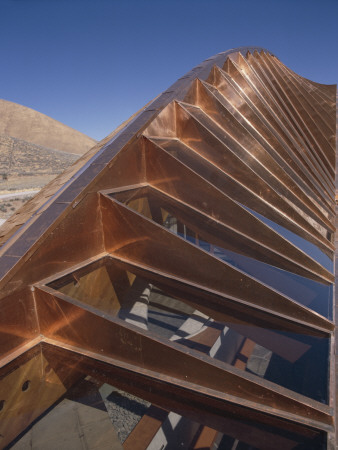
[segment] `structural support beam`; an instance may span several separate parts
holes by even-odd
[[[45,338],[52,340],[59,346],[66,345],[82,348],[84,353],[90,352],[125,363],[132,364],[136,372],[143,370],[156,372],[162,380],[166,377],[173,378],[179,386],[182,382],[194,385],[201,392],[214,392],[217,399],[226,402],[233,402],[255,408],[263,413],[276,414],[292,420],[298,419],[304,423],[326,428],[332,424],[331,410],[326,406],[264,380],[213,359],[200,353],[154,335],[146,331],[113,317],[107,317],[95,309],[45,287],[36,289],[37,308],[41,332]],[[98,337],[97,329],[101,330]]]

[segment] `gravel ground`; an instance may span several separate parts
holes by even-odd
[[[112,393],[105,399],[105,404],[108,414],[119,437],[122,443],[125,441],[130,433],[140,420],[151,404],[132,395],[114,388]]]

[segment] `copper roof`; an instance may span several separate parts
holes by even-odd
[[[267,50],[251,47],[231,50],[209,58],[180,79],[48,185],[1,228],[0,270],[1,334],[0,414],[6,418],[0,426],[5,446],[87,375],[138,396],[154,405],[201,424],[202,429],[195,435],[195,445],[207,428],[222,436],[259,448],[280,448],[321,448],[335,441],[333,337],[335,328],[332,290],[335,222],[336,87],[320,85],[296,75]],[[151,313],[185,317],[180,326],[156,325]],[[147,448],[137,431],[129,437],[124,448]],[[256,366],[258,352],[263,348],[266,361],[264,368]],[[31,396],[15,392],[29,380]],[[176,329],[168,340],[168,326]]]

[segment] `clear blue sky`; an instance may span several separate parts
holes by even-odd
[[[0,97],[33,108],[97,139],[103,138],[122,122],[192,68],[208,57],[231,48],[250,45],[268,48],[283,62],[299,74],[320,83],[337,84],[338,77],[338,0],[108,0],[0,0]]]

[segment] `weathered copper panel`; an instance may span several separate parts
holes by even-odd
[[[178,161],[171,157],[156,146],[149,142],[146,148],[147,162],[147,175],[149,182],[158,189],[167,193],[171,196],[182,201],[182,209],[187,205],[196,208],[216,221],[228,226],[228,231],[240,234],[243,240],[246,236],[251,235],[253,240],[261,244],[259,251],[257,244],[252,242],[254,257],[260,259],[260,251],[269,251],[267,247],[273,248],[280,254],[284,254],[289,259],[293,258],[303,265],[307,265],[305,253],[301,254],[277,233],[251,214],[228,196],[224,195],[211,184],[206,182]],[[318,271],[324,275],[323,268],[315,268],[312,262],[308,261],[313,272]],[[242,239],[240,245],[243,252],[246,247]],[[332,275],[327,272],[326,277],[332,281]],[[229,245],[234,245],[233,238],[229,238]],[[194,185],[194,190],[189,189],[188,185]],[[278,265],[284,265],[280,260]],[[267,256],[264,260],[269,261]],[[241,249],[237,249],[241,254]]]
[[[34,339],[38,338],[40,334],[37,319],[33,294],[28,288],[18,291],[12,295],[0,300],[0,307],[1,311],[0,318],[0,367],[7,363],[7,360],[10,359],[12,352],[18,351],[31,343]]]
[[[1,229],[0,234],[0,332],[1,336],[0,403],[0,446],[12,445],[13,439],[64,395],[81,377],[90,376],[95,387],[107,382],[153,404],[149,412],[161,409],[160,418],[144,416],[125,448],[146,448],[174,414],[188,425],[191,439],[180,443],[194,449],[202,445],[259,449],[334,448],[335,405],[334,326],[333,278],[336,116],[336,88],[307,81],[287,68],[269,51],[250,47],[231,50],[208,59],[186,74],[47,186]]]
[[[66,389],[58,376],[48,363],[41,350],[41,346],[38,345],[24,355],[13,362],[0,369],[0,397],[2,404],[0,427],[1,440],[0,443],[2,449],[8,444],[35,419],[55,402],[60,396],[66,392]]]
[[[258,379],[240,371],[220,363],[191,350],[185,350],[176,344],[164,341],[148,332],[140,332],[138,328],[121,321],[115,318],[101,317],[92,310],[73,301],[62,298],[62,294],[55,295],[47,293],[46,289],[37,291],[38,308],[42,333],[49,339],[67,346],[79,347],[106,357],[110,357],[126,363],[132,359],[136,371],[142,369],[158,373],[186,383],[199,386],[198,390],[210,389],[218,392],[217,397],[227,399],[229,395],[241,398],[245,398],[247,403],[260,402],[255,407],[274,414],[276,408],[281,411],[290,411],[291,403],[293,412],[305,417],[310,414],[313,418],[328,424],[332,422],[329,409],[323,405],[282,389],[278,391],[273,385],[267,382],[263,383]],[[100,329],[100,334],[96,336],[96,329]],[[87,327],[91,321],[94,327]],[[223,394],[226,386],[227,394]]]
[[[104,381],[111,383],[134,394],[146,399],[157,406],[168,408],[176,413],[184,415],[192,420],[211,426],[222,432],[251,444],[258,445],[263,449],[271,449],[271,440],[277,442],[278,448],[292,448],[296,445],[319,435],[318,429],[304,427],[272,416],[262,415],[258,411],[248,408],[243,408],[239,405],[231,404],[228,409],[220,402],[214,399],[210,390],[207,395],[190,390],[185,382],[180,385],[173,386],[173,380],[165,376],[159,378],[156,373],[149,372],[140,369],[136,374],[132,366],[111,364],[109,358],[98,358],[94,361],[91,354],[85,355],[80,353],[81,349],[68,347],[62,348],[52,345],[53,341],[43,344],[44,353],[55,361],[62,361],[69,368],[77,367],[87,373],[92,373]],[[282,434],[277,434],[280,427],[289,439],[285,439]],[[266,431],[265,427],[270,428],[270,432]],[[283,447],[288,443],[289,447]]]
[[[312,111],[312,115],[310,116],[307,109],[301,100],[303,96],[298,91],[295,96],[295,91],[290,80],[287,78],[285,81],[281,76],[279,71],[272,61],[263,52],[260,56],[266,66],[274,76],[275,84],[282,97],[286,99],[286,104],[293,105],[296,116],[300,117],[300,120],[296,119],[306,131],[306,135],[311,138],[311,142],[321,157],[325,165],[331,172],[334,176],[335,156],[335,147],[330,145],[326,137],[322,134],[321,129],[323,126],[323,121],[319,120],[314,111]]]
[[[294,193],[303,203],[304,211],[311,209],[315,212],[312,216],[316,221],[321,216],[323,221],[326,221],[326,216],[321,214],[321,207],[318,203],[314,204],[314,199],[309,200],[309,196],[313,197],[313,191],[306,186],[299,177],[299,170],[288,158],[288,154],[271,132],[262,122],[260,117],[254,113],[247,103],[242,101],[241,108],[245,110],[245,115],[239,113],[232,103],[209,85],[200,81],[196,81],[195,89],[198,92],[192,92],[188,102],[194,103],[202,109],[218,123],[223,128],[230,132],[229,125],[231,122],[237,123],[237,130],[233,130],[232,136],[238,138],[242,136],[241,141],[248,151],[255,156],[261,161],[262,165],[276,175],[278,181],[284,185],[281,188],[287,187],[290,191],[288,197],[296,203],[300,201],[294,197]],[[278,154],[281,152],[282,157]],[[243,108],[244,104],[247,108]],[[265,153],[262,149],[266,149]]]
[[[56,272],[72,266],[83,260],[102,252],[103,251],[102,228],[98,198],[97,194],[91,194],[86,196],[76,208],[69,207],[69,213],[49,234],[45,236],[41,244],[36,243],[35,247],[25,262],[24,259],[20,261],[20,268],[12,277],[2,291],[5,294],[21,287],[37,282],[39,279],[47,277]],[[87,233],[90,231],[90,239]]]
[[[276,160],[292,178],[293,182],[297,182],[310,196],[319,195],[321,204],[320,208],[324,207],[329,211],[331,206],[327,204],[327,199],[319,185],[315,184],[313,179],[309,175],[304,164],[297,155],[297,151],[291,140],[284,134],[277,117],[276,119],[262,103],[260,110],[258,107],[262,102],[258,97],[255,103],[251,102],[243,91],[238,91],[230,84],[231,80],[227,80],[219,69],[215,68],[210,81],[213,85],[205,83],[199,82],[199,89],[203,89],[208,96],[212,95],[234,115],[253,135],[263,145],[269,150]],[[208,112],[216,121],[218,116],[209,110]],[[229,90],[232,98],[230,103],[229,98]]]
[[[274,102],[266,86],[257,75],[257,74],[244,58],[239,57],[238,61],[243,70],[239,70],[234,61],[229,58],[226,63],[224,69],[242,88],[247,95],[249,95],[254,104],[259,105],[262,101],[266,110],[270,110],[276,119],[281,122],[283,132],[287,138],[291,140],[291,148],[294,148],[300,157],[325,187],[327,186],[327,180],[322,175],[314,163],[312,154],[305,151],[306,145],[299,135],[297,133],[292,124],[280,108],[278,102]],[[263,92],[265,93],[264,97],[260,94]],[[245,73],[247,73],[248,77],[245,77]],[[263,115],[265,112],[263,108]]]
[[[143,218],[120,204],[102,196],[101,200],[102,208],[103,226],[105,237],[106,251],[131,262],[137,262],[165,272],[178,279],[189,279],[193,282],[232,298],[238,298],[261,307],[276,311],[280,314],[292,314],[291,310],[300,319],[313,324],[319,324],[328,329],[333,328],[331,323],[298,304],[251,278],[224,262],[219,261],[206,253],[199,250],[190,244],[173,235],[150,221]],[[208,272],[204,268],[208,266]]]
[[[295,128],[296,132],[303,138],[306,146],[323,176],[328,178],[330,184],[330,179],[334,173],[332,169],[330,172],[328,165],[318,156],[321,152],[318,146],[298,112],[297,110],[288,99],[278,82],[275,78],[274,74],[265,67],[264,60],[259,54],[254,52],[253,54],[248,54],[248,61],[254,68],[265,82],[268,89],[273,98],[277,99],[282,110],[283,115],[288,118]]]

